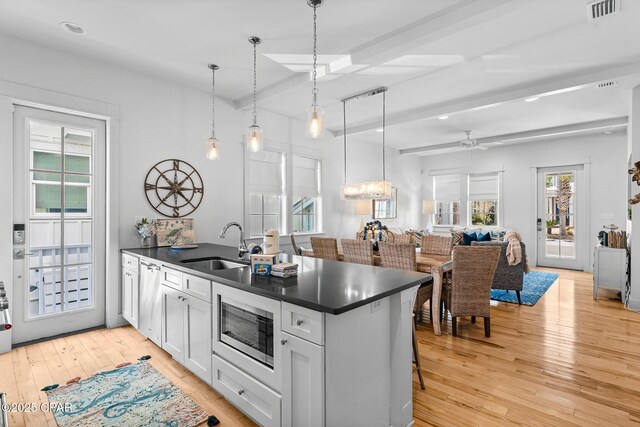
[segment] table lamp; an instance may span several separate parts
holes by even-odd
[[[364,228],[364,216],[371,216],[372,208],[372,204],[371,200],[367,199],[357,200],[355,204],[355,214],[361,216],[360,226],[358,231],[362,231]]]
[[[433,230],[432,215],[435,213],[436,201],[431,199],[426,199],[428,200],[423,200],[422,205],[422,210],[423,214],[426,214],[428,219],[427,225],[427,229],[430,234]]]

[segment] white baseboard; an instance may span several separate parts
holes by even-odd
[[[631,299],[630,297],[628,306],[630,310],[637,311],[639,311],[640,313],[640,300],[638,299]]]
[[[121,314],[117,316],[117,318],[112,322],[108,322],[106,325],[107,328],[114,328],[127,325],[130,323],[124,319]]]

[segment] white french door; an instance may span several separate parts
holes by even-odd
[[[584,168],[583,164],[559,167],[547,168],[539,168],[537,174],[538,185],[537,262],[538,266],[578,270],[584,270],[583,246],[586,242]]]
[[[105,324],[105,139],[106,125],[105,121],[16,105],[14,114],[13,203],[14,223],[25,225],[24,258],[14,258],[14,312],[13,343],[19,343]]]

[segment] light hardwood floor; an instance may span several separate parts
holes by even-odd
[[[434,336],[427,322],[419,326],[418,337],[427,390],[421,390],[414,374],[414,414],[417,425],[504,425],[511,424],[549,426],[590,425],[620,426],[640,423],[640,314],[624,310],[620,302],[607,299],[614,294],[602,291],[598,302],[591,298],[592,274],[549,269],[560,273],[560,278],[534,307],[497,303],[492,307],[491,338],[484,338],[481,318],[475,326],[467,319],[459,320],[459,337],[449,335],[449,322],[444,321],[442,337]],[[133,362],[143,354],[152,355],[151,363],[207,411],[220,419],[223,427],[253,425],[247,418],[207,386],[131,327],[94,331],[19,348],[0,356],[0,389],[8,393],[10,402],[47,402],[46,394],[39,391],[43,386],[54,383],[64,384],[68,379],[78,376],[85,378],[96,371],[110,368],[125,361]],[[32,414],[11,414],[11,426],[56,426],[51,415],[37,412]]]

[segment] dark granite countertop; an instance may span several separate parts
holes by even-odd
[[[237,247],[225,246],[207,243],[200,243],[197,249],[175,250],[168,247],[122,249],[122,252],[154,259],[172,268],[207,278],[216,282],[263,296],[331,314],[340,314],[412,287],[432,280],[431,275],[417,272],[398,270],[305,257],[280,254],[280,262],[293,262],[299,264],[298,277],[282,278],[252,275],[249,267],[220,270],[210,270],[182,262],[186,260],[219,257],[230,261],[246,263],[237,259]]]

